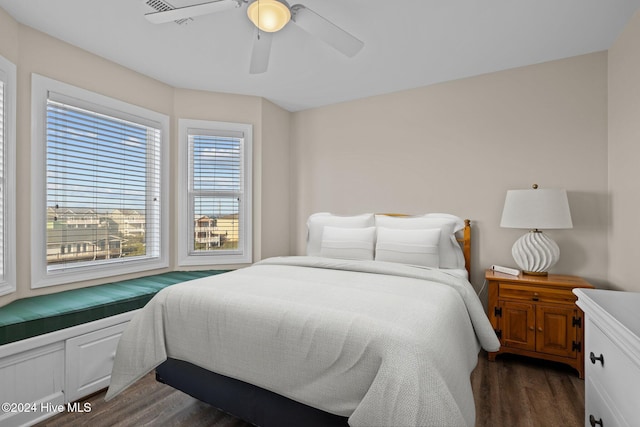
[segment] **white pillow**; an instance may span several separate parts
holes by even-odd
[[[373,260],[376,230],[376,227],[358,228],[349,228],[325,226],[323,232],[320,255],[323,257],[356,260]]]
[[[375,260],[438,268],[439,266],[439,244],[441,228],[408,230],[382,227],[377,227],[377,238]]]
[[[320,256],[322,240],[323,230],[326,225],[335,227],[350,228],[363,228],[375,226],[374,214],[365,214],[353,216],[339,216],[328,213],[317,213],[312,215],[308,218],[307,225],[308,230],[307,245],[307,256]]]
[[[462,230],[465,226],[464,220],[454,215],[445,213],[429,213],[424,215],[424,217],[429,218],[438,218],[447,219],[451,220],[455,222],[454,231],[455,232]]]
[[[455,216],[447,214],[428,214],[423,216],[401,217],[396,217],[381,215],[375,215],[376,226],[389,228],[409,230],[439,228],[441,231],[439,245],[439,268],[448,268],[461,269],[465,268],[464,256],[455,235],[456,232],[464,227],[464,222],[459,218]]]

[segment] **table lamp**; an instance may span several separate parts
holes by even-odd
[[[566,191],[562,189],[539,189],[537,184],[534,184],[532,189],[514,190],[507,190],[500,226],[507,228],[515,228],[530,229],[528,233],[519,238],[512,247],[512,255],[516,263],[525,274],[546,276],[548,271],[559,259],[559,247],[552,239],[543,233],[540,229],[568,229],[573,227]]]

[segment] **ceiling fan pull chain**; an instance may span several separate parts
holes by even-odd
[[[257,21],[258,19],[257,32],[257,39],[260,40],[261,29],[260,28],[260,0],[257,0],[258,14]]]

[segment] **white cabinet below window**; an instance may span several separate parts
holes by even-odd
[[[118,342],[127,324],[123,323],[66,340],[66,355],[65,364],[66,380],[65,397],[68,402],[74,401],[102,389],[108,387]]]
[[[640,335],[640,293],[599,290],[577,289],[573,291],[578,297],[577,305],[585,312],[585,425],[597,427],[636,426],[640,419]]]
[[[8,411],[0,410],[0,427],[29,426],[55,415],[60,406],[76,401],[101,389],[108,387],[115,354],[118,342],[129,321],[140,310],[135,310],[38,336],[0,346],[0,402],[14,403],[16,407],[8,407]]]

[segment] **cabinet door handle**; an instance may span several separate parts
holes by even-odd
[[[596,419],[593,414],[589,416],[589,421],[591,426],[594,427],[597,425],[598,425],[601,427],[603,427],[603,423],[602,418],[601,418],[597,420]]]
[[[597,358],[593,352],[590,352],[590,356],[589,356],[592,363],[592,364],[596,364],[596,361],[600,361],[601,365],[604,366],[604,359],[603,354],[600,354]]]

